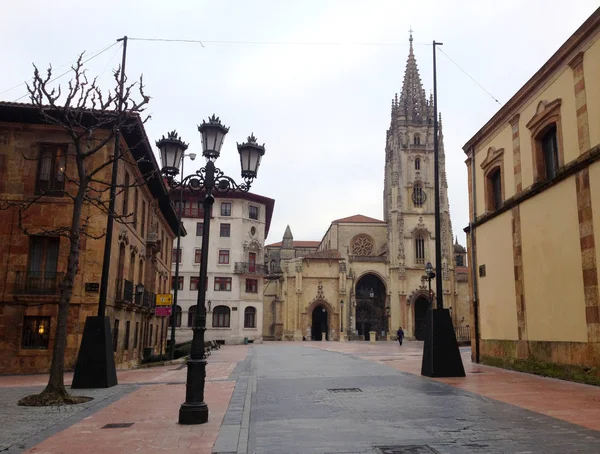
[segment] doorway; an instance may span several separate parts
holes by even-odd
[[[319,341],[322,340],[322,333],[326,333],[326,339],[329,340],[328,325],[328,313],[326,307],[321,304],[314,308],[312,313],[311,336],[311,340]]]
[[[385,285],[377,275],[369,273],[360,278],[357,283],[355,291],[356,303],[356,328],[357,334],[366,341],[370,341],[370,332],[375,332],[377,337],[384,337],[388,331],[388,312],[385,307],[386,297],[386,292]]]
[[[416,340],[425,340],[426,334],[426,322],[427,314],[430,304],[429,300],[424,297],[419,297],[416,301],[414,305],[414,315],[415,319],[414,323],[415,329],[415,336]]]

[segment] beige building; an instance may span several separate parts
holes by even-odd
[[[264,338],[303,340],[325,338],[338,340],[342,331],[348,338],[369,339],[373,331],[379,340],[402,326],[408,338],[423,339],[425,334],[425,317],[430,304],[428,283],[424,276],[426,262],[435,263],[433,124],[433,101],[425,96],[413,50],[411,36],[402,92],[392,100],[391,123],[386,135],[383,220],[357,215],[333,221],[315,251],[298,251],[288,228],[279,247],[267,246],[265,261],[270,270],[265,291]],[[453,241],[449,210],[442,129],[439,123],[442,238],[442,269],[437,274],[443,281],[444,307],[451,308],[454,324],[468,335],[469,314],[467,272],[464,248]]]
[[[470,225],[468,231],[473,273],[471,287],[474,320],[473,333],[480,339],[473,354],[484,362],[522,368],[533,363],[554,363],[598,367],[600,363],[600,324],[597,263],[595,243],[600,236],[600,83],[600,10],[597,10],[501,109],[465,145],[469,178]]]

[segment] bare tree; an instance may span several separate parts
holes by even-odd
[[[72,68],[73,76],[65,93],[59,87],[51,89],[52,67],[43,75],[34,64],[33,81],[27,85],[31,103],[37,108],[43,123],[60,127],[71,140],[64,159],[75,163],[76,172],[68,172],[62,167],[60,177],[64,179],[64,194],[72,203],[72,215],[70,221],[61,226],[46,228],[37,227],[27,222],[29,209],[38,204],[47,192],[42,190],[40,194],[25,200],[1,200],[2,208],[12,208],[18,210],[18,225],[26,235],[39,235],[65,238],[69,245],[67,265],[60,287],[57,322],[48,384],[41,394],[26,397],[20,401],[20,405],[50,405],[81,402],[81,398],[69,395],[65,389],[63,373],[69,311],[75,277],[78,272],[80,253],[80,242],[84,236],[100,240],[106,233],[93,232],[90,226],[91,211],[109,214],[110,191],[111,183],[108,170],[117,159],[135,163],[129,148],[115,146],[120,132],[133,126],[140,118],[150,98],[145,95],[142,78],[136,83],[120,85],[120,69],[114,71],[115,89],[103,95],[95,79],[89,81],[83,66],[81,54]],[[118,184],[116,191],[117,195],[133,186],[143,185],[153,175],[145,175],[127,185]],[[117,222],[125,223],[132,222],[133,213],[111,213]],[[107,159],[94,159],[97,154],[114,145],[113,151]],[[84,210],[85,205],[92,205],[97,210]],[[39,156],[29,156],[25,158],[38,160]]]

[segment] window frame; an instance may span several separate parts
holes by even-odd
[[[526,126],[530,131],[532,144],[534,179],[534,184],[552,179],[547,177],[546,166],[542,141],[543,137],[554,127],[556,128],[556,141],[557,151],[556,156],[557,160],[554,178],[560,173],[561,168],[565,165],[562,133],[561,112],[562,99],[558,98],[551,102],[539,101],[535,115],[529,121]]]
[[[50,316],[24,316],[22,324],[21,343],[21,349],[34,350],[48,350],[50,342],[51,318]],[[40,326],[44,326],[44,333],[40,334],[39,332]],[[29,343],[25,341],[29,339]]]
[[[213,290],[216,291],[231,291],[232,283],[232,278],[230,277],[222,277],[218,276],[214,278],[214,285]]]
[[[213,309],[212,322],[212,327],[217,328],[231,328],[231,310],[228,306],[222,305],[218,305]]]
[[[424,264],[426,257],[426,248],[425,235],[420,232],[415,235],[414,239],[415,251],[415,263],[420,264]]]
[[[64,143],[38,143],[38,166],[36,174],[34,193],[37,195],[46,195],[56,197],[63,197],[65,190],[65,180],[67,170],[68,144]],[[52,153],[49,178],[46,180],[41,180],[42,170],[42,152],[46,149],[52,149]],[[64,167],[62,174],[62,183],[59,178],[60,158],[64,157],[62,163]],[[42,188],[42,181],[47,181],[47,188]]]
[[[178,276],[178,285],[177,289],[178,291],[182,291],[184,288],[184,280],[185,282],[184,276]],[[171,277],[171,290],[174,290],[175,288],[174,283],[175,285],[175,277],[173,274]]]
[[[232,207],[232,202],[221,202],[221,216],[227,217],[231,217]]]
[[[218,254],[218,264],[221,265],[229,265],[230,263],[230,250],[228,249],[219,249]]]
[[[248,209],[249,209],[248,214],[249,219],[258,220],[259,220],[260,214],[260,206],[256,205],[249,204]]]
[[[220,223],[220,237],[227,238],[231,237],[231,224],[229,223]],[[224,233],[227,233],[225,236]]]
[[[258,279],[254,279],[248,278],[245,281],[245,291],[246,293],[257,294],[258,292]]]
[[[200,248],[195,248],[194,251],[194,264],[200,264],[201,262],[202,249]]]
[[[198,237],[202,237],[204,233],[204,223],[202,222],[196,222],[196,236]],[[200,230],[200,235],[199,233]]]
[[[193,327],[194,325],[194,320],[196,313],[197,309],[197,305],[193,305],[188,308],[188,327]]]
[[[252,306],[249,306],[245,308],[244,313],[244,328],[249,329],[256,329],[256,316],[257,312],[256,308]]]
[[[183,248],[178,248],[180,249],[174,248],[172,250],[171,263],[177,263],[177,262],[180,264],[182,263],[182,259],[183,253],[182,254]],[[177,257],[176,259],[177,254],[179,256]],[[177,260],[177,258],[179,259],[178,262]]]
[[[494,212],[501,208],[504,204],[505,199],[504,162],[504,148],[498,149],[492,146],[488,148],[486,157],[480,166],[482,168],[484,175],[484,202],[485,212]],[[496,200],[495,195],[497,195],[494,189],[494,182],[493,178],[497,171],[499,174],[499,179],[500,189],[499,193],[500,197],[500,203]]]
[[[190,279],[189,291],[198,291],[199,289],[199,284],[200,280],[199,276],[191,276]],[[193,288],[194,286],[195,283],[195,288]]]

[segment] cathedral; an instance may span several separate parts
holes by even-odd
[[[397,329],[402,327],[408,339],[423,340],[425,333],[425,317],[431,303],[435,306],[435,279],[443,279],[443,307],[450,308],[454,325],[458,332],[468,333],[469,320],[468,271],[466,267],[466,249],[453,239],[449,207],[441,115],[439,119],[439,145],[442,269],[434,270],[437,276],[430,283],[424,269],[428,261],[435,265],[434,192],[434,109],[432,96],[428,100],[422,84],[414,54],[411,36],[402,89],[392,100],[390,126],[386,134],[384,187],[383,192],[383,221],[358,214],[332,221],[321,241],[294,241],[289,225],[281,242],[265,246],[265,264],[268,271],[265,277],[263,338],[267,340],[376,340],[393,338]]]

